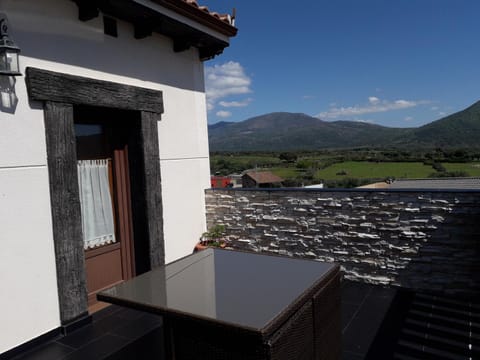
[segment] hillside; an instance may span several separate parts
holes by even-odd
[[[343,121],[327,122],[301,113],[272,113],[256,117],[237,123],[222,122],[209,126],[210,151],[274,151],[315,150],[329,148],[375,147],[479,147],[480,131],[480,102],[477,103],[462,111],[418,128],[391,128],[372,124],[350,121]]]
[[[456,147],[480,147],[480,101],[466,109],[415,129],[415,130],[403,139],[399,138],[395,140],[399,144],[415,146]]]

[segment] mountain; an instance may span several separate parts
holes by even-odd
[[[438,147],[480,147],[480,101],[461,111],[415,129],[408,136],[395,140],[399,145],[403,144],[412,146],[427,147],[433,146]]]
[[[381,147],[480,147],[480,101],[464,110],[418,128],[391,128],[373,124],[351,121],[343,121],[327,122],[305,114],[280,112],[259,116],[240,122],[222,122],[209,126],[209,142],[211,151],[278,151],[311,150],[330,148]]]

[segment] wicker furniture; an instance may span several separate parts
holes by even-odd
[[[340,319],[340,274],[338,265],[313,261],[216,249],[207,249],[151,271],[98,294],[99,300],[130,307],[162,315],[164,320],[166,359],[226,359],[230,360],[283,359],[339,359],[341,338]]]

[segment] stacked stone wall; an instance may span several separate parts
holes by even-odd
[[[479,296],[480,290],[480,191],[442,191],[312,190],[282,190],[206,190],[208,227],[218,224],[226,225],[228,242],[233,249],[261,252],[266,252],[339,263],[343,268],[345,278],[377,284],[386,284],[434,292]]]

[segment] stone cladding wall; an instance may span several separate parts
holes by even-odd
[[[377,284],[386,284],[427,291],[472,296],[480,295],[480,191],[430,191],[326,190],[214,190],[206,191],[207,222],[209,227],[218,224],[226,224],[228,245],[234,249],[278,254],[338,263],[342,266],[345,278]]]

